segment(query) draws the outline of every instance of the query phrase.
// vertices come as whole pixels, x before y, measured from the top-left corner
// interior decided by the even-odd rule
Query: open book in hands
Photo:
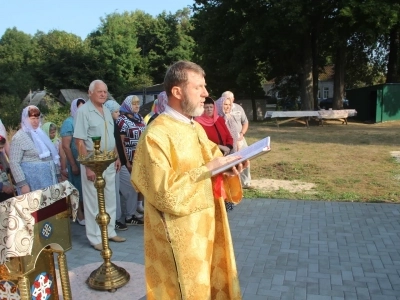
[[[236,156],[240,158],[219,167],[211,170],[213,176],[228,170],[240,163],[246,160],[250,160],[257,157],[270,151],[270,137],[267,137],[254,143],[246,148],[242,149],[239,151],[229,155],[225,157]]]

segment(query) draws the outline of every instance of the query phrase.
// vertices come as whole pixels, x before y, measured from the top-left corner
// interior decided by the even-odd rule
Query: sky
[[[100,18],[112,13],[122,13],[125,11],[130,11],[141,10],[153,16],[155,16],[165,11],[168,13],[173,13],[188,6],[192,6],[195,0],[89,0],[0,0],[0,38],[8,28],[16,27],[20,31],[33,35],[38,31],[42,31],[46,33],[52,30],[62,30],[80,36],[83,40],[100,25]]]

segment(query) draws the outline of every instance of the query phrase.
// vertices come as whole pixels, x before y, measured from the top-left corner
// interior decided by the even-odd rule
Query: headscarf
[[[131,96],[126,97],[120,108],[120,112],[123,114],[125,114],[132,119],[133,119],[134,122],[140,123],[144,123],[143,118],[139,113],[136,113],[132,111],[132,101],[139,101],[139,99],[138,97],[134,95],[129,95]]]
[[[114,100],[107,100],[104,104],[104,106],[108,108],[110,111],[112,113],[120,110],[120,104]]]
[[[5,127],[0,119],[0,135],[7,139],[7,133]]]
[[[37,129],[33,129],[29,119],[28,111],[29,113],[29,108],[35,108],[41,111],[37,107],[33,105],[29,105],[23,109],[21,117],[21,127],[24,132],[30,133],[33,141],[41,159],[48,157],[51,155],[53,160],[55,164],[60,165],[60,158],[56,148],[44,131],[40,128],[42,123],[40,121]]]
[[[155,113],[160,114],[164,112],[168,102],[168,98],[165,91],[163,91],[157,96],[157,100],[155,101],[154,110]]]
[[[5,152],[5,149],[2,150],[4,151],[0,151],[0,177],[1,177],[2,172],[4,172],[8,173],[9,169],[9,163],[8,158]],[[4,144],[5,147],[6,141],[7,143],[6,137],[0,134],[0,143]],[[1,182],[2,182],[2,178],[0,178],[0,181]],[[8,178],[5,180],[8,181]],[[4,180],[3,181],[4,183]]]
[[[233,139],[233,148],[234,152],[238,151],[237,146],[237,142],[240,135],[236,128],[235,121],[231,114],[233,105],[231,107],[231,111],[227,113],[224,112],[224,108],[223,107],[226,100],[231,100],[226,97],[221,97],[215,102],[216,104],[216,111],[217,109],[219,115],[223,117],[225,119],[225,123]]]
[[[156,118],[158,115],[164,112],[168,102],[168,98],[165,91],[163,91],[158,95],[156,100],[154,100],[150,113],[148,114],[144,117],[144,121],[146,125]]]
[[[78,108],[78,103],[79,105],[78,100],[79,102],[83,101],[83,103],[87,102],[85,100],[81,98],[76,98],[78,99],[74,99],[71,103],[70,112],[71,110],[71,115],[74,119],[76,116]],[[80,100],[82,101],[79,101]]]
[[[224,97],[221,97],[215,101],[216,106],[218,114],[223,117],[225,116],[224,109],[223,110],[223,105],[225,101],[228,98]]]
[[[205,126],[211,126],[215,124],[215,123],[218,119],[219,118],[214,100],[210,97],[206,97],[206,102],[205,100],[204,104],[214,104],[213,117],[210,117],[205,114],[205,112],[200,116],[195,118],[196,121]]]
[[[47,122],[41,126],[41,128],[46,134],[50,139],[52,142],[53,143],[58,140],[59,136],[58,138],[58,132],[57,127],[54,123],[50,122]],[[54,138],[52,140],[50,137],[50,128],[53,124],[56,128],[56,133]]]

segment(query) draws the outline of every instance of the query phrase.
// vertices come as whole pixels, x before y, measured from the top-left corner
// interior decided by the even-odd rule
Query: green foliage
[[[37,32],[33,37],[14,28],[6,30],[0,41],[0,94],[13,96],[23,99],[30,90],[45,89],[56,95],[63,88],[87,89],[88,84],[95,79],[105,80],[113,96],[121,100],[127,92],[162,82],[166,69],[174,62],[181,59],[191,60],[200,64],[206,71],[208,88],[211,95],[219,95],[226,90],[232,90],[238,98],[247,97],[253,99],[263,95],[261,83],[274,78],[278,80],[287,76],[296,79],[296,84],[285,85],[287,95],[302,95],[307,108],[311,108],[310,91],[317,83],[316,77],[317,70],[328,64],[335,64],[339,73],[344,69],[346,88],[383,82],[388,69],[393,81],[400,76],[398,67],[400,50],[394,43],[400,22],[400,3],[392,0],[348,0],[344,1],[280,0],[257,1],[251,0],[232,1],[228,0],[196,0],[192,8],[185,8],[174,13],[163,12],[155,17],[138,10],[132,12],[112,13],[102,18],[99,26],[83,41],[78,36],[63,31]],[[342,49],[347,59],[338,60],[338,49]],[[390,44],[390,59],[388,67],[388,51]],[[314,80],[307,79],[313,72]],[[344,86],[343,80],[336,85]]]
[[[91,80],[91,69],[88,64],[90,55],[90,50],[87,43],[82,42],[81,38],[73,34],[62,31],[54,30],[46,34],[39,32],[34,36],[33,41],[35,45],[35,77],[39,80],[41,88],[45,87],[51,92],[56,94],[60,89],[69,88],[86,89]]]
[[[12,127],[10,128],[17,129],[21,120],[22,104],[18,97],[13,95],[2,94],[1,96],[0,94],[0,118],[5,126],[7,128]]]
[[[44,118],[43,123],[47,122],[51,122],[57,125],[57,126],[59,130],[61,126],[65,119],[70,116],[70,106],[68,105],[63,106],[58,102],[57,102],[51,94],[47,94],[42,101],[40,106],[39,107],[40,110]]]
[[[23,99],[29,91],[30,88],[37,88],[37,81],[33,74],[32,57],[33,59],[33,45],[31,40],[31,36],[20,31],[15,28],[6,30],[0,41],[0,94],[4,94],[13,95]]]
[[[141,57],[138,45],[137,28],[141,21],[146,22],[152,17],[138,10],[133,13],[125,12],[122,14],[114,13],[101,20],[101,24],[96,31],[91,34],[88,41],[93,50],[93,54],[96,61],[93,67],[96,71],[99,78],[105,81],[111,91],[115,94],[123,94],[130,90],[135,85],[143,85],[150,82],[144,74],[145,66]],[[138,82],[139,77],[144,82]]]

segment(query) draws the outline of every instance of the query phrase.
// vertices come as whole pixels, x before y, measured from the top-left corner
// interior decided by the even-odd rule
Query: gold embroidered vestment
[[[214,199],[210,174],[205,164],[214,158],[222,155],[217,145],[209,141],[202,127],[196,122],[190,125],[177,120],[163,113],[152,122],[140,138],[133,163],[132,182],[137,190],[143,193],[145,198],[144,237],[147,299],[194,299],[241,299],[240,289],[228,219],[223,199]],[[234,179],[230,178],[231,190],[240,188],[240,179],[236,175]]]

